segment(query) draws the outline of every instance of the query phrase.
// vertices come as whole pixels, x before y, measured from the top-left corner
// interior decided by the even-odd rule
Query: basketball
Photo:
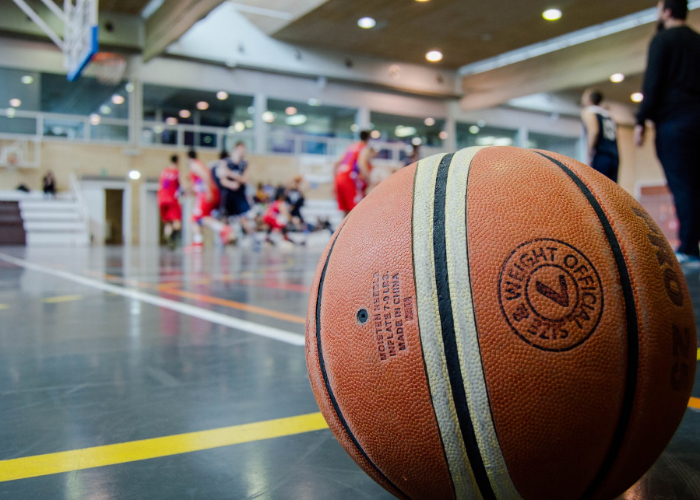
[[[684,416],[695,376],[697,337],[691,300],[680,265],[660,229],[642,207],[620,187],[586,165],[552,152],[493,146],[431,156],[401,170],[374,189],[345,219],[324,251],[313,281],[306,325],[306,359],[313,392],[327,424],[347,452],[367,474],[396,497],[414,499],[613,499],[634,485],[661,455]]]

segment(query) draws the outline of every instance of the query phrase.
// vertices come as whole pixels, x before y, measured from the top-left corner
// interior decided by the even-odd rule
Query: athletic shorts
[[[200,223],[202,218],[211,216],[213,210],[217,209],[219,205],[219,199],[218,195],[214,195],[210,201],[206,199],[206,195],[198,195],[196,204],[193,210],[192,218],[195,223]]]
[[[161,202],[159,205],[161,218],[164,223],[168,223],[176,221],[181,221],[182,217],[181,207],[179,202],[175,199]]]
[[[363,192],[359,190],[355,180],[345,176],[338,176],[335,180],[335,187],[339,210],[346,212],[350,212],[361,200],[363,196]]]
[[[263,222],[268,225],[271,229],[275,230],[279,230],[283,229],[286,225],[284,222],[284,218],[279,216],[277,217],[269,216],[263,217]]]

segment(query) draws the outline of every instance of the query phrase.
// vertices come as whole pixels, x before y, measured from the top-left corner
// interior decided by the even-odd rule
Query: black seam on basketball
[[[471,418],[463,381],[454,326],[454,321],[449,286],[447,262],[446,236],[445,219],[447,180],[450,167],[454,154],[448,154],[443,157],[438,168],[434,201],[433,226],[433,243],[435,266],[435,276],[444,351],[451,388],[453,398],[462,436],[470,464],[478,487],[484,500],[496,500],[477,442]]]
[[[587,186],[574,172],[561,162],[544,154],[537,152],[541,156],[550,160],[567,174],[582,192],[596,213],[604,231],[614,256],[619,275],[625,302],[627,333],[628,358],[625,387],[622,408],[616,429],[608,452],[597,474],[583,495],[582,500],[590,499],[601,485],[613,466],[622,445],[629,423],[633,407],[636,392],[639,358],[639,337],[637,317],[634,296],[631,282],[623,253],[613,229],[599,202]]]
[[[334,247],[340,236],[343,226],[338,229],[337,236],[330,249],[324,265],[319,284],[317,296],[315,317],[316,327],[317,352],[320,368],[326,389],[337,417],[346,433],[354,445],[365,459],[382,479],[407,498],[411,499],[386,476],[373,462],[359,443],[354,435],[351,431],[340,409],[337,401],[331,388],[325,366],[325,363],[322,352],[320,319],[321,313],[321,303],[323,286],[327,269]]]
[[[415,170],[412,191],[413,194],[411,208],[411,240],[413,241],[414,214],[415,192],[420,162],[416,165]],[[421,347],[421,357],[422,358],[426,381],[429,380],[428,368],[426,364],[421,337],[419,333],[418,337]],[[445,444],[441,433],[438,429],[438,435],[441,443],[443,454],[449,472],[449,462],[445,448]],[[417,283],[416,274],[415,272],[416,268],[415,255],[413,251],[413,243],[411,249],[413,270],[414,284]],[[439,429],[438,417],[434,405],[432,402],[432,393],[430,393],[431,399],[431,407],[435,420],[435,422]],[[451,470],[450,473],[450,479],[452,483],[452,487],[455,497],[457,497],[454,480],[451,475]],[[414,314],[418,317],[418,324],[420,324],[420,319],[418,307],[416,306]],[[416,293],[416,305],[419,299]]]

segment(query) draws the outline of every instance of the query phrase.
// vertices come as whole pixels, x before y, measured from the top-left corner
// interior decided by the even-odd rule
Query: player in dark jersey
[[[619,164],[619,155],[617,141],[617,125],[611,117],[609,111],[600,106],[603,99],[602,93],[596,90],[588,89],[582,96],[583,109],[581,115],[586,131],[590,166],[617,183]]]
[[[213,171],[214,180],[220,188],[220,202],[219,209],[220,215],[226,218],[237,216],[246,234],[251,234],[255,231],[246,215],[251,208],[246,195],[246,185],[248,181],[248,165],[245,159],[246,149],[245,143],[239,141],[234,147],[229,157],[221,160]]]

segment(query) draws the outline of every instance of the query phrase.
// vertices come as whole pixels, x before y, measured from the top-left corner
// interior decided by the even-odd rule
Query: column
[[[263,115],[267,110],[267,95],[260,93],[255,93],[254,98],[253,107],[256,109],[253,117],[254,125],[254,151],[258,154],[265,154],[267,149],[268,124],[263,119]]]
[[[446,118],[444,130],[447,134],[447,138],[443,142],[443,149],[448,152],[455,152],[457,148],[457,137],[456,120],[449,116]]]
[[[133,91],[129,95],[129,128],[128,135],[130,144],[135,147],[139,146],[142,132],[143,116],[143,82],[139,80],[131,80],[133,87]]]

